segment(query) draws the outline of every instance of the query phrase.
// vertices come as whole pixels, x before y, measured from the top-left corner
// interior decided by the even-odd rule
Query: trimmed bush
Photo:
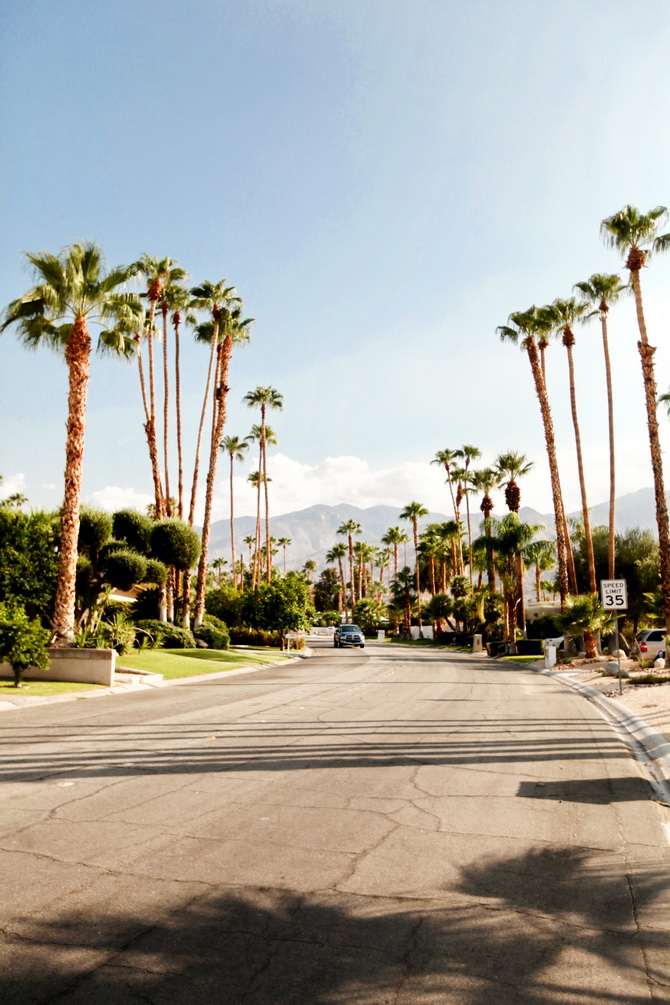
[[[112,532],[116,538],[125,541],[130,548],[142,554],[147,555],[150,549],[150,540],[152,528],[154,523],[152,519],[146,515],[131,509],[115,512],[112,519]]]
[[[126,591],[131,590],[135,583],[143,581],[147,571],[147,560],[137,552],[124,548],[107,554],[105,561],[105,578],[115,588]]]
[[[190,630],[171,624],[165,624],[165,631],[161,645],[162,648],[171,649],[191,649],[196,648],[196,643],[194,635]]]
[[[230,644],[230,637],[228,631],[225,627],[223,629],[204,622],[201,626],[193,631],[196,641],[201,641],[205,643],[207,647],[211,649],[224,650],[229,648]]]
[[[151,549],[154,555],[167,566],[173,566],[182,571],[191,569],[196,563],[200,554],[201,547],[199,535],[187,524],[175,518],[166,518],[154,523],[151,533]]]
[[[258,629],[234,628],[229,628],[231,645],[245,645],[255,647],[270,647],[281,648],[282,639],[280,632],[271,632]]]

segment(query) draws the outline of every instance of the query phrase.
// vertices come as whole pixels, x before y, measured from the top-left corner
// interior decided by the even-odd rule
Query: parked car
[[[636,637],[636,645],[635,647],[644,658],[655,658],[660,650],[665,650],[665,641],[666,633],[665,628],[640,631]]]
[[[350,624],[337,626],[334,633],[334,637],[333,645],[337,648],[345,646],[358,646],[364,649],[365,639],[363,633],[357,625]]]

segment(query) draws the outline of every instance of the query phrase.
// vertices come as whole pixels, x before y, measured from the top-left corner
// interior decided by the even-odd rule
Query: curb
[[[539,665],[527,664],[528,669],[548,677],[578,692],[598,708],[602,715],[616,730],[620,737],[624,741],[640,764],[659,800],[666,805],[670,805],[670,740],[632,712],[628,707],[612,698],[607,698],[594,688],[571,679],[570,675],[564,672],[550,671]]]

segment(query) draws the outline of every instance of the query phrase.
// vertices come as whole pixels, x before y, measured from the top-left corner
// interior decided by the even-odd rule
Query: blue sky
[[[240,402],[250,388],[271,384],[284,394],[285,409],[271,419],[279,441],[271,456],[273,511],[284,512],[317,502],[404,505],[411,499],[449,510],[440,472],[428,463],[437,450],[473,443],[489,463],[501,450],[518,449],[537,463],[522,487],[524,502],[548,512],[550,493],[540,420],[526,359],[494,334],[510,312],[570,294],[572,284],[597,271],[617,271],[620,261],[599,242],[599,222],[629,201],[643,209],[670,202],[668,128],[670,7],[661,0],[630,5],[616,0],[527,0],[523,2],[335,0],[115,0],[99,5],[70,0],[8,0],[0,14],[4,53],[0,73],[0,124],[7,148],[3,160],[0,301],[4,305],[31,285],[21,250],[56,250],[76,240],[96,240],[112,265],[148,254],[176,258],[195,282],[225,278],[236,285],[255,324],[252,343],[233,360],[227,434],[245,435],[257,417]],[[0,465],[5,491],[19,487],[34,506],[58,506],[62,492],[66,366],[46,350],[28,354],[9,331],[0,338]],[[130,366],[95,359],[91,374],[83,498],[100,505],[143,504],[152,494],[136,373]],[[628,302],[611,315],[620,493],[651,484],[633,304]],[[578,332],[577,377],[590,502],[601,502],[607,495],[607,431],[598,328]],[[657,258],[642,276],[660,392],[670,385],[668,284],[670,259]],[[550,385],[566,500],[569,509],[579,506],[563,349],[550,350]],[[205,353],[189,344],[184,367],[185,438],[191,454],[204,380]],[[253,511],[245,480],[251,460],[239,468],[239,513]],[[221,464],[215,518],[225,517],[227,466]]]

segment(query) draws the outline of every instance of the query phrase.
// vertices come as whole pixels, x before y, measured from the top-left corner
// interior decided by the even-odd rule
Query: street
[[[0,716],[0,902],[2,937],[0,998],[11,1005],[124,1003],[250,1005],[552,1005],[670,1002],[670,809],[657,803],[633,756],[593,705],[559,683],[521,667],[462,654],[381,644],[343,651],[318,642],[313,658],[231,677],[201,678],[176,686],[14,710]]]

